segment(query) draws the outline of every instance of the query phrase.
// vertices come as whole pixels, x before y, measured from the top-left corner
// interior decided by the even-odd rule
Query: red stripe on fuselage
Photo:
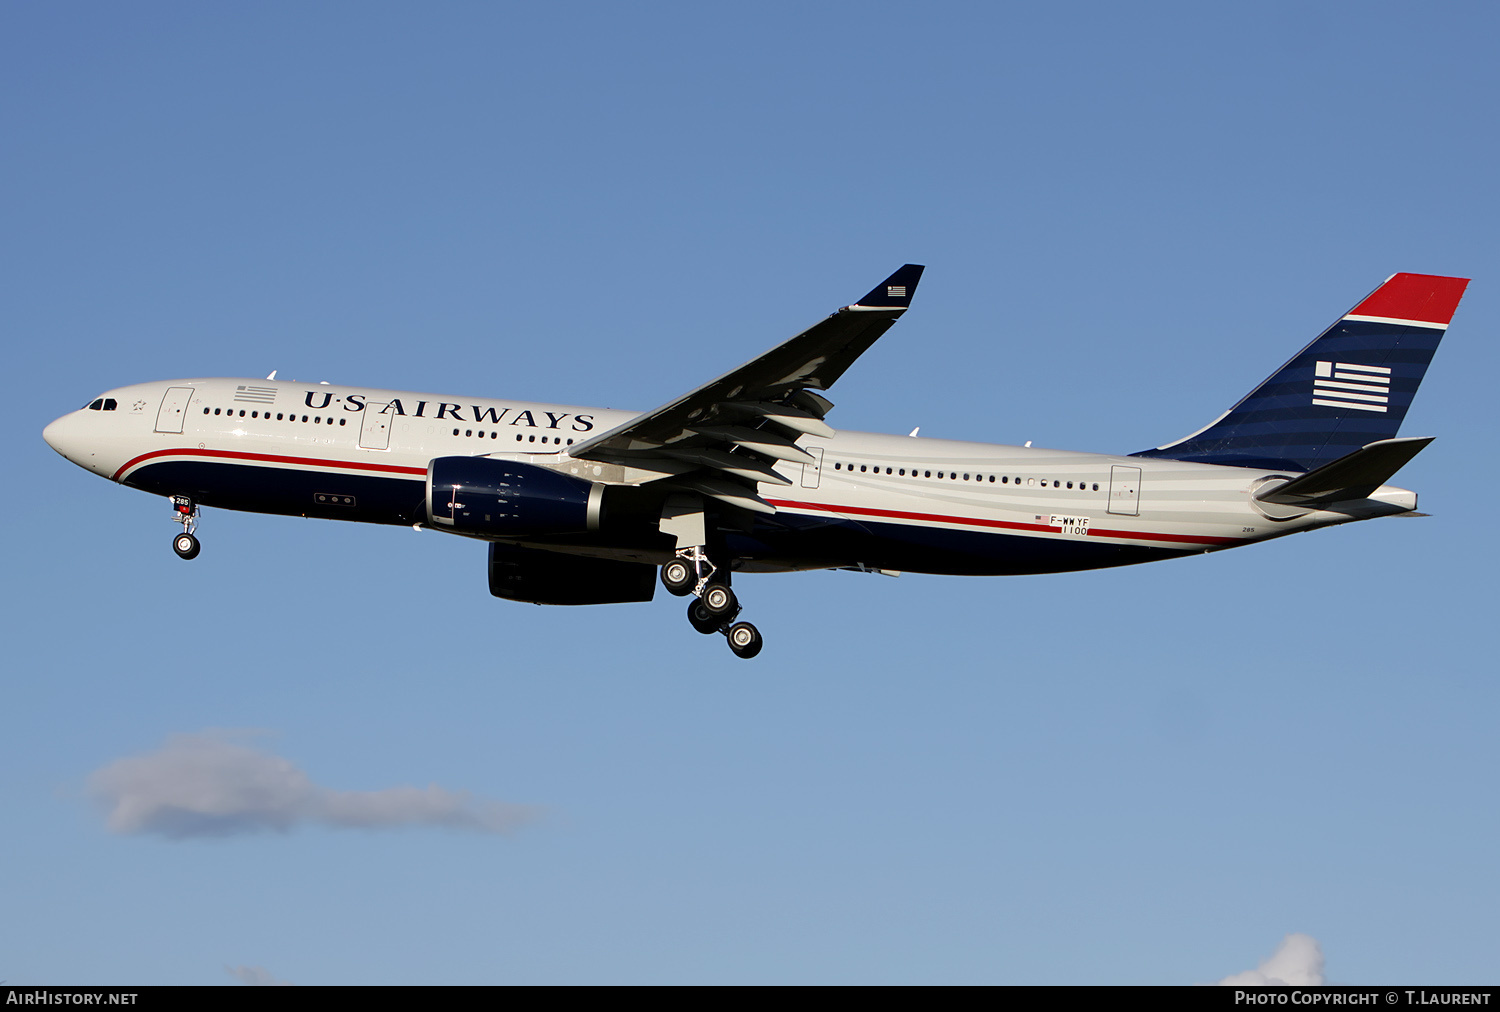
[[[844,515],[856,515],[963,525],[1044,533],[1060,533],[1050,525],[1030,524],[989,519],[847,506],[837,506],[767,498],[767,502],[778,507],[801,508]],[[1181,543],[1223,545],[1242,543],[1243,539],[1225,537],[1122,531],[1090,527],[1088,536]]]
[[[272,463],[371,471],[395,474],[426,475],[426,469],[368,462],[361,462],[262,454],[235,451],[192,448],[179,448],[155,451],[137,456],[120,467],[111,478],[118,481],[124,473],[142,462],[156,458],[180,456],[259,461]]]
[[[112,477],[117,481],[128,470],[148,460],[169,457],[201,457],[369,471],[425,477],[427,469],[385,464],[251,453],[238,451],[184,448],[153,451],[137,456],[120,467]],[[798,508],[844,515],[879,517],[897,520],[909,520],[1041,533],[1057,533],[1056,528],[1046,525],[927,513],[888,510],[844,505],[840,506],[767,498],[768,502],[778,507]],[[1090,527],[1089,536],[1178,543],[1224,545],[1241,543],[1243,539],[1221,537],[1110,530]]]

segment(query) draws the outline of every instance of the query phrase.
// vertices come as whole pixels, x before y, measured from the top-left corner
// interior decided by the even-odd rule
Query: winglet
[[[908,309],[924,269],[923,265],[908,264],[903,266],[878,285],[856,303],[848,308],[852,310],[903,310]]]
[[[1405,273],[1397,273],[1353,309],[1345,318],[1359,321],[1396,322],[1433,327],[1445,327],[1450,323],[1468,283],[1468,279]]]

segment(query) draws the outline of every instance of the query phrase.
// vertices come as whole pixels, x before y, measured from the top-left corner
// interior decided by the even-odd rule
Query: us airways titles
[[[569,431],[588,432],[594,428],[594,416],[587,414],[555,413],[548,411],[519,410],[510,421],[505,421],[514,408],[499,408],[468,405],[473,414],[472,423],[483,424],[521,426],[558,430],[566,419],[573,418]],[[435,414],[425,414],[431,402],[424,400],[417,401],[413,411],[408,412],[400,398],[394,398],[380,408],[378,413],[427,418],[434,420],[449,419],[458,422],[472,421],[462,413],[464,405],[438,401]],[[367,408],[366,395],[353,394],[340,398],[327,391],[310,390],[305,393],[304,404],[312,410],[327,410],[332,403],[342,402],[343,411],[360,412]],[[536,421],[536,414],[544,415],[547,420],[545,424]],[[314,398],[321,395],[322,403],[315,403]]]

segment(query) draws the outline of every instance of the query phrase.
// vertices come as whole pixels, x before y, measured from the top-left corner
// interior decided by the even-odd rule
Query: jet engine
[[[428,521],[438,528],[465,535],[523,537],[584,533],[598,529],[604,485],[531,464],[481,457],[452,456],[432,459],[428,468],[426,506]]]
[[[528,603],[554,605],[576,605],[644,602],[652,600],[657,583],[657,568],[649,564],[581,557],[493,542],[489,546],[489,586],[491,594],[500,598]]]

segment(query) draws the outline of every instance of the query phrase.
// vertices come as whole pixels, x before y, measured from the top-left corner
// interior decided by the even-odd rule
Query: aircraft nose
[[[80,412],[73,412],[57,419],[43,429],[43,438],[56,452],[68,459],[76,462],[82,445]]]

